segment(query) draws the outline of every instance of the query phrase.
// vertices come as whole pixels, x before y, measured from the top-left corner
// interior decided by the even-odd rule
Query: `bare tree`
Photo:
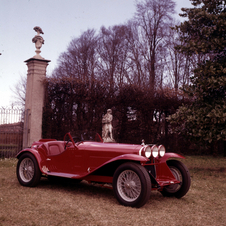
[[[21,75],[20,78],[13,88],[11,88],[12,91],[14,95],[13,96],[14,101],[11,103],[16,106],[23,107],[23,108],[25,107],[25,103],[26,89],[27,77]]]
[[[118,26],[114,26],[109,28],[102,27],[99,36],[98,47],[97,51],[98,51],[99,68],[98,73],[102,80],[103,79],[112,91],[116,86],[121,87],[124,82],[130,82],[129,79],[127,70],[126,65],[128,50],[128,43],[126,37],[127,31],[127,27],[123,25]]]
[[[147,71],[145,66],[145,62],[144,58],[141,53],[142,45],[140,42],[139,33],[139,26],[137,22],[133,20],[130,20],[127,24],[127,38],[129,51],[127,59],[127,71],[129,76],[132,83],[137,85],[139,88],[143,88],[147,86],[148,79],[147,78]]]
[[[149,87],[154,93],[156,82],[156,65],[159,59],[160,54],[159,54],[162,50],[162,43],[164,38],[167,34],[168,28],[172,20],[172,16],[175,12],[175,2],[171,0],[144,0],[137,3],[136,7],[137,9],[136,14],[134,19],[138,25],[139,42],[141,54],[146,63],[145,62],[145,66],[148,72],[149,78]]]
[[[69,46],[66,52],[62,53],[59,58],[58,63],[59,65],[53,74],[56,77],[66,77],[75,78],[85,81],[83,80],[88,80],[93,81],[94,79],[96,63],[96,52],[97,38],[95,34],[95,30],[88,30],[85,32],[78,38],[73,39],[69,45]]]
[[[188,74],[185,73],[186,67],[189,64],[186,64],[187,60],[186,62],[187,57],[182,53],[178,51],[175,47],[179,44],[181,44],[179,37],[178,32],[170,27],[168,29],[168,34],[165,38],[165,45],[167,50],[165,55],[164,56],[164,60],[166,67],[167,80],[165,81],[169,87],[174,89],[177,92],[180,84],[181,86],[183,82],[187,81],[184,77]]]

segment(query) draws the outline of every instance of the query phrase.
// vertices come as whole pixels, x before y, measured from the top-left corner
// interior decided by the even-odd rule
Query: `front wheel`
[[[17,172],[16,170],[18,180],[20,184],[24,186],[33,187],[37,185],[40,179],[41,175],[41,174],[36,158],[30,153],[25,153],[20,157],[18,162],[17,165]]]
[[[180,198],[184,196],[188,191],[191,183],[190,174],[187,168],[182,162],[175,160],[170,160],[166,162],[168,166],[175,178],[177,180],[181,182],[180,184],[175,184],[164,187],[164,188],[161,192],[163,196],[168,196],[166,197],[175,196],[176,198]]]
[[[114,174],[113,179],[113,189],[115,196],[119,203],[126,206],[137,207],[137,208],[142,206],[147,202],[150,197],[151,189],[151,181],[148,173],[145,168],[140,165],[136,163],[130,162],[122,164],[118,167]]]

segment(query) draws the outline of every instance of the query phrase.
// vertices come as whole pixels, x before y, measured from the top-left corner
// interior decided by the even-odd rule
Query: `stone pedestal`
[[[42,59],[34,57],[29,59],[25,61],[28,67],[27,80],[26,92],[25,111],[24,127],[23,142],[23,148],[30,147],[33,142],[38,140],[42,138],[42,119],[44,99],[44,86],[43,81],[46,76],[46,69],[50,61],[43,58]]]

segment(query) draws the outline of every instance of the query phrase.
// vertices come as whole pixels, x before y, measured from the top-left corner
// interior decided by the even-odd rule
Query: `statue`
[[[103,116],[102,121],[102,138],[104,142],[115,142],[115,140],[113,138],[112,130],[113,132],[112,122],[113,118],[112,114],[112,110],[110,109],[108,109],[106,114]]]
[[[38,58],[43,59],[40,55],[40,51],[41,53],[40,49],[42,46],[43,43],[44,45],[44,40],[40,34],[44,34],[44,33],[40,27],[36,26],[35,28],[34,26],[34,30],[38,33],[37,34],[32,40],[33,43],[35,43],[36,50],[35,53],[36,51],[36,56],[34,56],[34,58]]]

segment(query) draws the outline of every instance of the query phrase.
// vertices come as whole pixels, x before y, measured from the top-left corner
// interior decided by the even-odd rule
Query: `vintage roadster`
[[[93,141],[85,141],[87,140],[78,141],[72,137],[70,133],[67,133],[62,141],[42,139],[37,142],[33,143],[31,148],[25,149],[18,153],[17,176],[19,183],[24,186],[35,186],[39,183],[41,176],[52,178],[70,178],[76,181],[87,180],[85,181],[106,184],[111,184],[116,198],[120,204],[133,207],[140,207],[144,205],[150,197],[151,190],[157,190],[165,196],[175,196],[177,199],[183,197],[189,190],[191,181],[189,172],[186,166],[174,158],[184,158],[183,156],[173,153],[166,153],[164,145],[150,145],[142,143],[141,145],[112,143],[104,143],[98,133]]]

